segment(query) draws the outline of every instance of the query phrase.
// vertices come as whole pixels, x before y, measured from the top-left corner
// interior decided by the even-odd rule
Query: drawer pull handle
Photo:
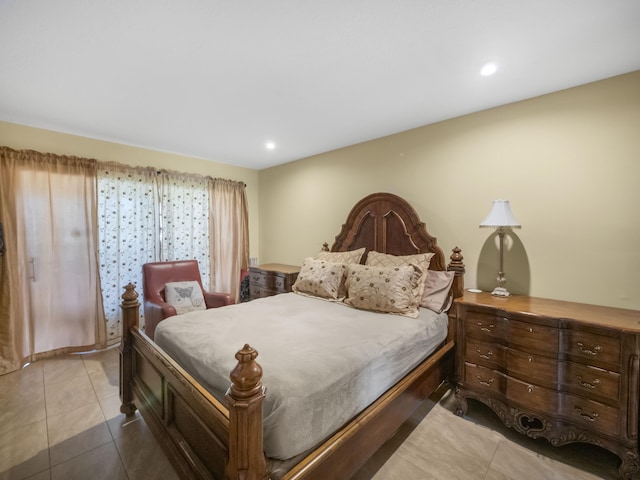
[[[533,328],[531,327],[528,328],[529,333],[533,333]]]
[[[532,356],[528,356],[528,362],[531,363],[533,362],[533,358]]]
[[[577,406],[575,406],[575,410],[578,414],[579,415],[585,419],[592,422],[595,422],[599,416],[598,412],[594,412],[590,415],[584,412],[581,407]]]
[[[484,326],[483,323],[479,322],[477,324],[480,328],[480,330],[485,332],[489,332],[493,329],[495,325],[493,324],[491,324],[487,327]]]
[[[584,381],[582,376],[577,374],[576,378],[580,384],[581,385],[588,388],[595,389],[601,382],[598,378],[594,379],[595,380],[591,383]]]
[[[578,342],[577,345],[579,347],[580,351],[584,353],[592,356],[596,356],[598,353],[602,351],[602,347],[601,347],[597,345],[591,350],[587,348],[586,349],[584,345],[582,342]]]
[[[480,384],[481,384],[488,387],[492,386],[494,379],[484,380],[480,375],[476,375],[476,378]]]
[[[528,385],[527,390],[528,393],[532,393],[533,391],[533,387],[532,385]]]
[[[493,354],[491,350],[487,351],[486,355],[485,353],[484,355],[479,348],[475,350],[479,355],[479,357],[484,359],[489,360],[492,356]]]

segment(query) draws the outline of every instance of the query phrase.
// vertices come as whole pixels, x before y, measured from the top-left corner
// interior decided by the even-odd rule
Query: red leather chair
[[[197,281],[203,291],[206,308],[213,308],[228,305],[234,303],[232,297],[226,293],[207,292],[203,289],[197,260],[183,260],[179,261],[159,262],[143,264],[144,315],[145,319],[145,332],[152,340],[158,323],[168,317],[176,315],[176,308],[166,302],[164,290],[166,282]]]

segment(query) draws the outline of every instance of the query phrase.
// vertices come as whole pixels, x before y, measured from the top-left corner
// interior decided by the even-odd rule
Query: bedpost
[[[454,298],[460,297],[463,295],[464,287],[464,280],[465,266],[463,262],[463,257],[461,254],[461,249],[456,246],[452,249],[453,253],[450,257],[451,261],[447,267],[447,271],[453,271],[455,275],[452,287],[452,290]]]
[[[229,411],[229,442],[228,446],[229,456],[225,474],[228,480],[264,480],[268,478],[266,470],[266,461],[263,449],[262,404],[265,394],[262,384],[262,368],[255,360],[259,353],[246,343],[243,348],[236,353],[235,357],[239,362],[229,376],[232,383],[225,396],[227,400]]]
[[[135,290],[135,285],[130,283],[125,287],[125,292],[122,296],[123,301],[121,305],[123,314],[122,337],[120,348],[120,395],[121,403],[120,412],[131,416],[135,411],[135,406],[133,402],[133,394],[131,385],[133,374],[133,353],[131,328],[138,327],[139,309],[138,294]]]

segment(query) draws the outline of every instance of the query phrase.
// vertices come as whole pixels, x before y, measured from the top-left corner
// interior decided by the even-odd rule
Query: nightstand
[[[250,267],[250,300],[290,292],[301,268],[296,266],[272,263],[273,264],[265,264],[253,267]]]
[[[640,352],[640,311],[622,309],[522,296],[495,297],[487,293],[466,293],[454,303],[457,321],[456,358],[456,385],[457,413],[462,416],[467,410],[467,397],[479,400],[491,408],[507,426],[532,438],[543,437],[556,446],[572,442],[585,442],[603,447],[618,455],[622,461],[619,471],[622,478],[628,478],[640,468],[638,448]]]

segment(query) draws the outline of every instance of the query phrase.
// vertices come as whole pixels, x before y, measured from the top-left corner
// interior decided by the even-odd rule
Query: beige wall
[[[304,257],[314,254],[324,241],[332,243],[353,204],[364,196],[377,191],[389,191],[409,200],[447,254],[456,244],[462,248],[467,267],[466,286],[492,289],[498,261],[493,231],[477,228],[487,214],[494,198],[507,198],[523,228],[510,236],[505,261],[509,289],[515,293],[640,309],[640,137],[640,71],[626,75],[435,124],[257,172],[215,162],[0,122],[0,144],[13,148],[82,156],[134,165],[148,165],[246,182],[250,216],[251,254],[261,261],[300,264]]]
[[[510,236],[504,265],[511,292],[640,310],[640,71],[610,79],[446,121],[283,165],[259,172],[260,262],[300,264],[303,258],[314,254],[324,241],[332,243],[353,204],[364,196],[377,191],[396,193],[410,202],[447,253],[456,245],[463,249],[467,269],[466,286],[492,289],[498,264],[494,231],[477,227],[489,212],[493,198],[507,198],[523,228]]]
[[[102,161],[114,161],[133,166],[152,166],[161,169],[168,169],[188,173],[194,173],[244,182],[247,186],[247,199],[249,207],[249,224],[250,232],[257,232],[250,236],[250,248],[252,257],[258,255],[258,247],[259,218],[257,214],[259,188],[257,171],[190,157],[82,137],[8,123],[0,121],[0,144],[15,149],[29,149],[42,152],[93,158]]]

